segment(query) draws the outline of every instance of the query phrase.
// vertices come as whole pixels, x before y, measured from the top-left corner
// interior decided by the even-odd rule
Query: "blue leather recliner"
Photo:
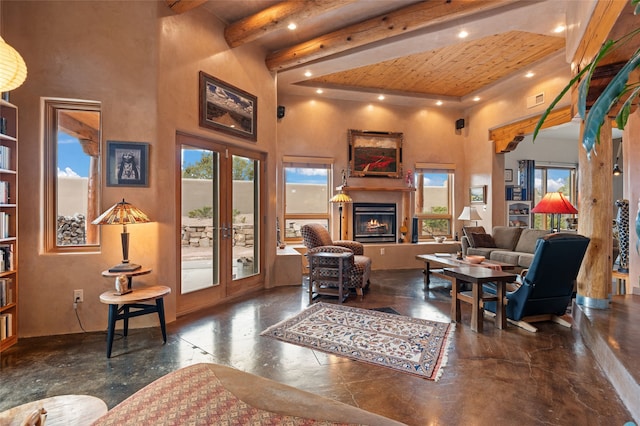
[[[538,321],[551,320],[570,327],[570,323],[559,318],[564,315],[571,300],[577,276],[589,243],[590,239],[582,235],[565,233],[553,233],[538,239],[532,263],[522,278],[522,285],[514,291],[507,293],[506,315],[510,322],[530,331],[537,331],[535,327],[529,323]],[[495,302],[488,302],[483,305],[485,310],[495,312]],[[484,286],[484,291],[495,294],[495,285],[488,284]]]

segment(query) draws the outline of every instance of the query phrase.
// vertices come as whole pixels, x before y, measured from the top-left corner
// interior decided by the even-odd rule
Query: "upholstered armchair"
[[[509,321],[533,333],[537,330],[530,322],[550,320],[571,328],[571,323],[563,318],[572,297],[577,276],[589,243],[590,239],[582,235],[563,233],[554,233],[542,237],[537,240],[533,261],[522,278],[522,285],[512,292],[507,292],[507,301],[506,314]],[[495,312],[495,302],[486,302],[483,307],[488,311]],[[484,291],[495,294],[496,290],[492,284],[484,285]]]
[[[301,233],[308,253],[327,252],[339,253],[347,251],[353,252],[353,267],[350,274],[348,288],[355,288],[357,295],[363,296],[363,288],[368,288],[371,269],[371,259],[364,255],[364,248],[362,243],[356,241],[342,240],[333,241],[327,229],[321,224],[314,223],[301,226]]]

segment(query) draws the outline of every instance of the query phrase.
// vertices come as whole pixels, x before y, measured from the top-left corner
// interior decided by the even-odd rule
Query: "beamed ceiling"
[[[266,51],[265,66],[278,74],[278,92],[313,96],[318,88],[323,89],[323,96],[371,102],[380,94],[385,95],[385,102],[413,105],[430,105],[441,100],[446,107],[462,108],[472,105],[475,96],[487,99],[509,85],[522,84],[526,72],[531,71],[540,76],[562,67],[569,68],[565,58],[565,34],[552,31],[559,25],[564,25],[568,0],[434,0],[417,2],[413,0],[301,0],[280,2],[267,0],[165,0],[175,13],[197,13],[197,9],[210,11],[226,24],[225,37],[231,48],[250,43],[258,45]],[[286,29],[291,22],[297,23],[297,30]],[[463,39],[457,36],[462,29],[469,34]]]
[[[278,74],[278,92],[316,97],[315,91],[322,88],[325,97],[368,102],[375,101],[380,94],[385,96],[384,102],[410,106],[430,106],[435,105],[463,109],[524,84],[531,85],[537,80],[561,69],[570,74],[567,57],[572,58],[576,46],[565,46],[567,32],[576,40],[582,37],[583,23],[578,22],[561,32],[554,31],[561,26],[566,27],[566,14],[569,7],[579,16],[586,16],[593,10],[596,0],[303,0],[284,1],[263,0],[164,0],[175,13],[209,11],[226,25],[224,33],[228,46],[234,48],[250,43],[266,50],[265,67]],[[629,25],[636,25],[632,6],[626,5]],[[626,60],[631,54],[620,49],[619,60]],[[287,28],[290,22],[298,25],[294,31]],[[458,37],[462,30],[468,34],[466,38]],[[619,59],[610,54],[611,62]]]

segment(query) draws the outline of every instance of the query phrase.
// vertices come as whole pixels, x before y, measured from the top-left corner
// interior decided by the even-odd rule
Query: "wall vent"
[[[544,103],[544,93],[540,93],[535,95],[527,97],[527,108],[532,108],[536,106],[540,105]]]

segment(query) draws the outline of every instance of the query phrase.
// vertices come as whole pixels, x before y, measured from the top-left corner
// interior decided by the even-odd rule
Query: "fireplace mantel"
[[[377,191],[398,192],[415,192],[417,188],[411,187],[362,187],[344,186],[340,186],[335,189],[340,190],[345,192],[364,191]]]

